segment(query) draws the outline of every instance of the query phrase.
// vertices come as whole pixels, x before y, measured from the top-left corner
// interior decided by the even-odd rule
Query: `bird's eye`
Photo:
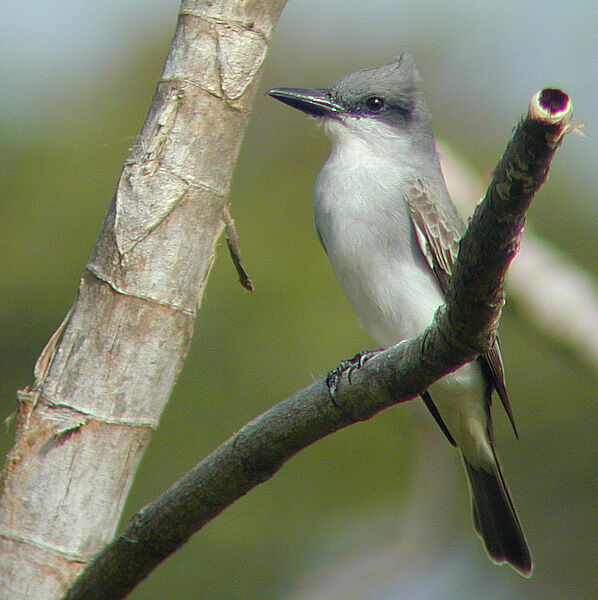
[[[384,100],[379,97],[375,96],[367,99],[365,103],[366,106],[369,111],[376,113],[380,112],[384,108],[385,104]]]

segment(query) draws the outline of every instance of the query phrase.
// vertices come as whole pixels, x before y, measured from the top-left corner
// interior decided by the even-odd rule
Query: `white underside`
[[[330,157],[317,178],[315,192],[315,222],[332,264],[335,273],[362,325],[382,347],[387,347],[418,334],[431,323],[435,312],[444,300],[434,274],[427,264],[419,248],[405,203],[400,192],[414,175],[408,166],[404,168],[389,159],[383,143],[374,149],[353,134],[341,144],[335,143]],[[485,386],[479,362],[473,361],[435,383],[429,390],[437,409],[461,450],[472,466],[491,466],[494,460],[487,433],[484,391]],[[328,127],[334,142],[343,136],[343,125],[333,124]],[[396,153],[396,139],[390,156]]]

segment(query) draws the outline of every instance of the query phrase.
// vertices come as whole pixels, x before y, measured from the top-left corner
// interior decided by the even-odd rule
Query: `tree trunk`
[[[0,514],[0,586],[4,598],[29,600],[59,598],[86,563],[113,537],[134,474],[180,372],[192,337],[194,321],[214,258],[215,244],[224,226],[223,214],[234,166],[257,87],[259,70],[265,57],[271,34],[284,5],[284,0],[222,0],[215,2],[183,0],[174,39],[140,136],[127,161],[95,249],[83,275],[76,302],[37,362],[34,387],[20,392],[16,440],[3,469]]]

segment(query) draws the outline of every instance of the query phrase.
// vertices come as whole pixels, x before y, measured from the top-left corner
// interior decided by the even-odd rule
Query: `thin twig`
[[[231,258],[239,276],[239,281],[244,288],[251,292],[255,290],[254,285],[243,265],[240,253],[238,234],[237,234],[235,222],[230,213],[230,206],[228,204],[224,206],[222,214],[226,226],[225,235],[229,251]]]

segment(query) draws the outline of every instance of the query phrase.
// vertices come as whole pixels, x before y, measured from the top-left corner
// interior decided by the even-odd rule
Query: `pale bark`
[[[60,598],[80,570],[114,535],[133,476],[183,364],[193,332],[193,324],[214,258],[215,244],[224,226],[224,211],[232,173],[258,83],[258,74],[285,0],[219,1],[183,0],[172,45],[140,135],[125,165],[96,247],[82,277],[77,300],[38,362],[34,387],[21,391],[15,442],[3,469],[0,514],[0,586],[2,596],[11,600]]]

